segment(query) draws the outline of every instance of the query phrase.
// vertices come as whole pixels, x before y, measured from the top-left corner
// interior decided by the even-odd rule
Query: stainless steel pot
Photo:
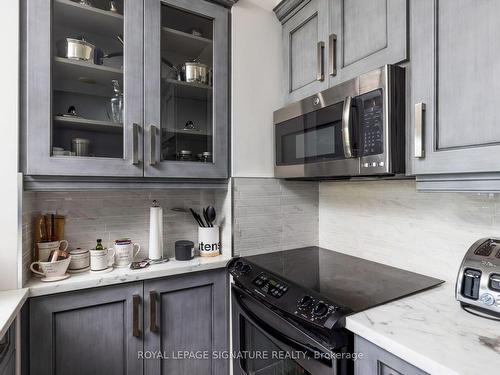
[[[181,80],[188,82],[193,82],[205,84],[209,85],[209,69],[208,65],[201,63],[197,61],[188,61],[182,65],[180,69],[181,73]]]
[[[77,156],[89,156],[89,148],[90,142],[88,139],[82,138],[74,138],[72,141],[72,151],[76,153],[74,154]]]
[[[59,56],[64,57],[69,59],[85,61],[94,61],[95,46],[87,41],[82,37],[80,39],[70,38],[66,38],[62,40],[57,43],[58,52]]]

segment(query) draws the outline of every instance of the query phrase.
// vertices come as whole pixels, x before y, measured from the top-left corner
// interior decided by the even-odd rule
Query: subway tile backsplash
[[[174,254],[174,242],[180,239],[188,239],[197,242],[197,225],[189,212],[172,211],[173,208],[192,209],[199,211],[207,205],[215,205],[218,217],[218,222],[222,221],[222,250],[231,253],[230,191],[222,190],[192,189],[166,189],[164,190],[138,191],[99,191],[77,192],[24,192],[23,202],[23,284],[29,276],[29,267],[32,251],[32,227],[33,219],[38,213],[56,212],[66,216],[65,236],[69,243],[70,249],[95,247],[96,238],[102,238],[104,246],[111,246],[116,238],[128,237],[141,245],[142,256],[147,256],[149,236],[149,209],[153,200],[157,200],[163,208],[165,255],[171,258]]]
[[[310,182],[288,181],[270,178],[233,178],[233,249],[235,255],[249,255],[267,252],[271,252],[300,247],[317,245],[318,241],[318,182]]]

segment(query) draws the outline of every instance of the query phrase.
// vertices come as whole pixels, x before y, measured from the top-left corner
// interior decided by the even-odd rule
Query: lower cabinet
[[[213,352],[228,350],[228,317],[227,276],[225,269],[141,282],[130,283],[34,298],[30,299],[30,375],[58,374],[89,375],[99,374],[114,375],[168,374],[215,375],[228,373],[227,361],[213,359]],[[192,360],[194,355],[198,356],[208,354],[208,359]]]
[[[410,364],[359,336],[355,336],[355,353],[363,353],[363,356],[355,361],[355,375],[426,375],[427,373]]]
[[[0,338],[0,375],[16,375],[16,357],[15,328],[15,323],[12,323],[12,325],[4,336]]]

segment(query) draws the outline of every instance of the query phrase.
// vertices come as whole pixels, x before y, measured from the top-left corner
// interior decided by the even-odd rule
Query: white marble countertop
[[[433,289],[347,317],[346,325],[349,330],[430,374],[442,375],[451,374],[480,374],[487,375],[500,373],[500,323],[472,315],[462,310],[459,304],[454,298],[454,285],[447,283]]]
[[[11,325],[19,311],[28,297],[28,289],[19,289],[15,290],[1,291],[0,294],[0,338],[4,336],[8,329]]]
[[[136,270],[132,270],[128,267],[124,268],[116,268],[107,273],[92,273],[89,271],[82,273],[73,274],[67,279],[61,281],[51,282],[43,282],[38,278],[32,277],[25,287],[29,289],[29,296],[32,297],[76,290],[103,286],[143,280],[193,272],[213,269],[225,267],[231,258],[231,256],[221,255],[216,257],[196,257],[192,260],[188,261],[177,261],[173,259],[165,263],[152,265],[144,269]]]

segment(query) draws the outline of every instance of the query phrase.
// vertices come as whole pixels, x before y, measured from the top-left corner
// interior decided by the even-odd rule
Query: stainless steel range
[[[353,360],[357,354],[353,352],[353,336],[344,328],[346,316],[437,285],[443,281],[381,264],[316,247],[299,249],[234,259],[227,267],[233,278],[232,289],[233,349],[237,355],[234,360],[234,374],[241,375],[261,374],[314,375],[341,375],[353,373]]]

